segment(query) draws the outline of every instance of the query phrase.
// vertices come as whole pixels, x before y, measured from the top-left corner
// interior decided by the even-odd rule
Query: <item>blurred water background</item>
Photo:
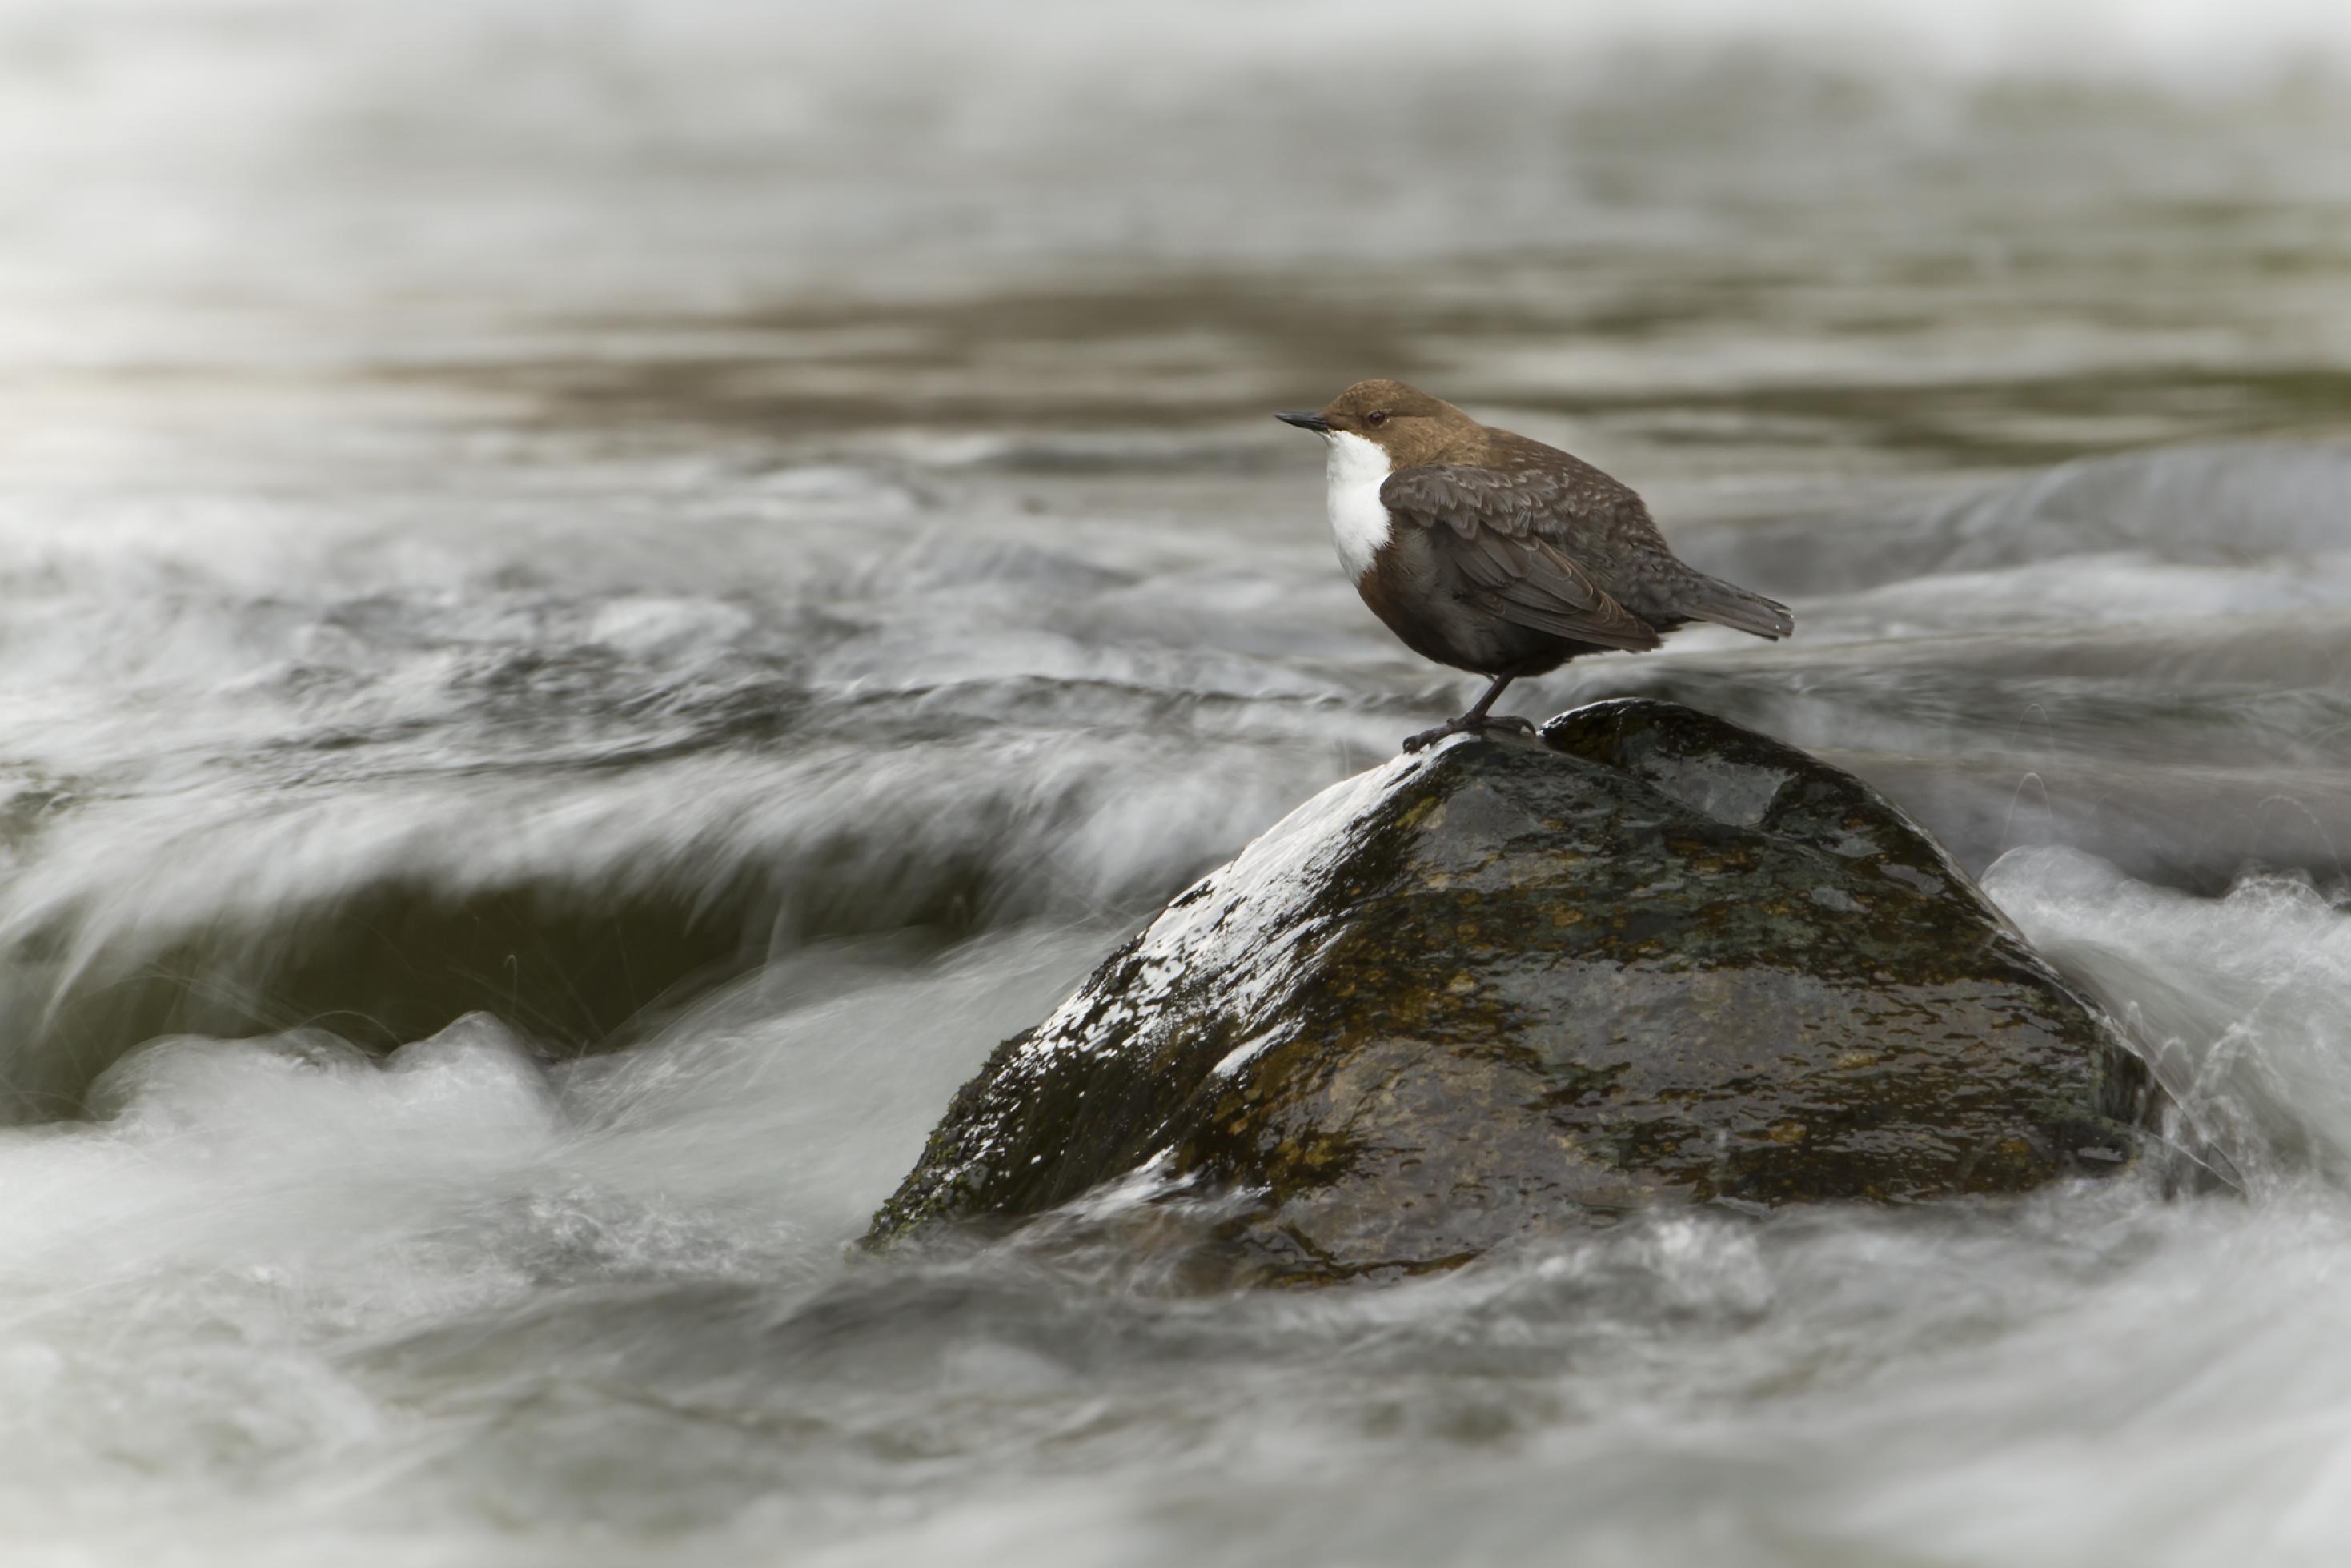
[[[0,0],[0,1534],[9,1563],[2330,1563],[2351,1552],[2351,15],[2327,4],[1648,5],[750,5],[707,0]],[[1354,601],[1322,534],[1320,452],[1264,416],[1374,373],[1406,377],[1635,483],[1688,559],[1795,604],[1802,634],[1774,647],[1706,630],[1520,687],[1521,712],[1646,691],[1761,725],[1865,772],[1932,824],[2034,939],[2123,1013],[2239,1155],[2248,1195],[2168,1202],[2146,1185],[2053,1191],[2018,1210],[1669,1218],[1392,1289],[1315,1297],[1172,1297],[1124,1260],[1029,1246],[877,1265],[843,1255],[961,1079],[1160,902],[1305,797],[1458,706],[1472,683],[1413,660]]]

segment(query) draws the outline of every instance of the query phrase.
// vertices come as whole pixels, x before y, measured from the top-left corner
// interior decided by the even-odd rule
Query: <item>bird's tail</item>
[[[1788,636],[1794,631],[1794,616],[1785,605],[1718,579],[1693,571],[1676,594],[1676,608],[1683,614],[1775,641]]]

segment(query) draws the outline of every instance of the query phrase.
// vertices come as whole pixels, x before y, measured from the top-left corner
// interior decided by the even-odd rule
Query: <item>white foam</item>
[[[2124,1008],[2135,1031],[2154,1050],[2163,1078],[2190,1099],[2195,1113],[2228,1140],[2231,1157],[2253,1178],[2274,1182],[2314,1167],[2332,1181],[2351,1182],[2351,1032],[2345,1009],[2351,993],[2351,915],[2301,875],[2249,873],[2222,899],[2207,899],[2137,883],[2079,851],[2052,847],[2011,852],[1986,873],[1985,887],[2035,943],[2063,965],[2092,979]]]

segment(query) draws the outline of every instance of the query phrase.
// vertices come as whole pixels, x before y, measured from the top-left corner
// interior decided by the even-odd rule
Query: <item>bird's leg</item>
[[[1509,674],[1496,676],[1485,692],[1463,715],[1441,726],[1411,736],[1403,742],[1405,751],[1416,752],[1451,735],[1476,732],[1494,728],[1515,728],[1530,735],[1536,733],[1531,721],[1518,716],[1489,716],[1489,711],[1515,676]]]
[[[1506,674],[1496,677],[1488,688],[1462,716],[1452,722],[1470,729],[1511,728],[1531,736],[1537,732],[1531,721],[1520,716],[1491,716],[1489,711],[1515,676]]]

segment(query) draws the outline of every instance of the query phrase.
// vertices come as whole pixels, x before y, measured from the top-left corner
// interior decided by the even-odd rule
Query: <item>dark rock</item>
[[[2069,1172],[2109,1173],[2134,1160],[2156,1092],[2112,1023],[2072,990],[1920,830],[1865,784],[1800,751],[1686,707],[1634,700],[1603,704],[1554,719],[1535,745],[1468,739],[1357,776],[1316,798],[1179,898],[1046,1021],[1004,1044],[956,1097],[919,1164],[873,1222],[877,1242],[938,1220],[1031,1216],[1139,1168],[1238,1197],[1217,1237],[1244,1277],[1310,1281],[1452,1266],[1508,1240],[1673,1202],[1907,1201],[2026,1190]]]

